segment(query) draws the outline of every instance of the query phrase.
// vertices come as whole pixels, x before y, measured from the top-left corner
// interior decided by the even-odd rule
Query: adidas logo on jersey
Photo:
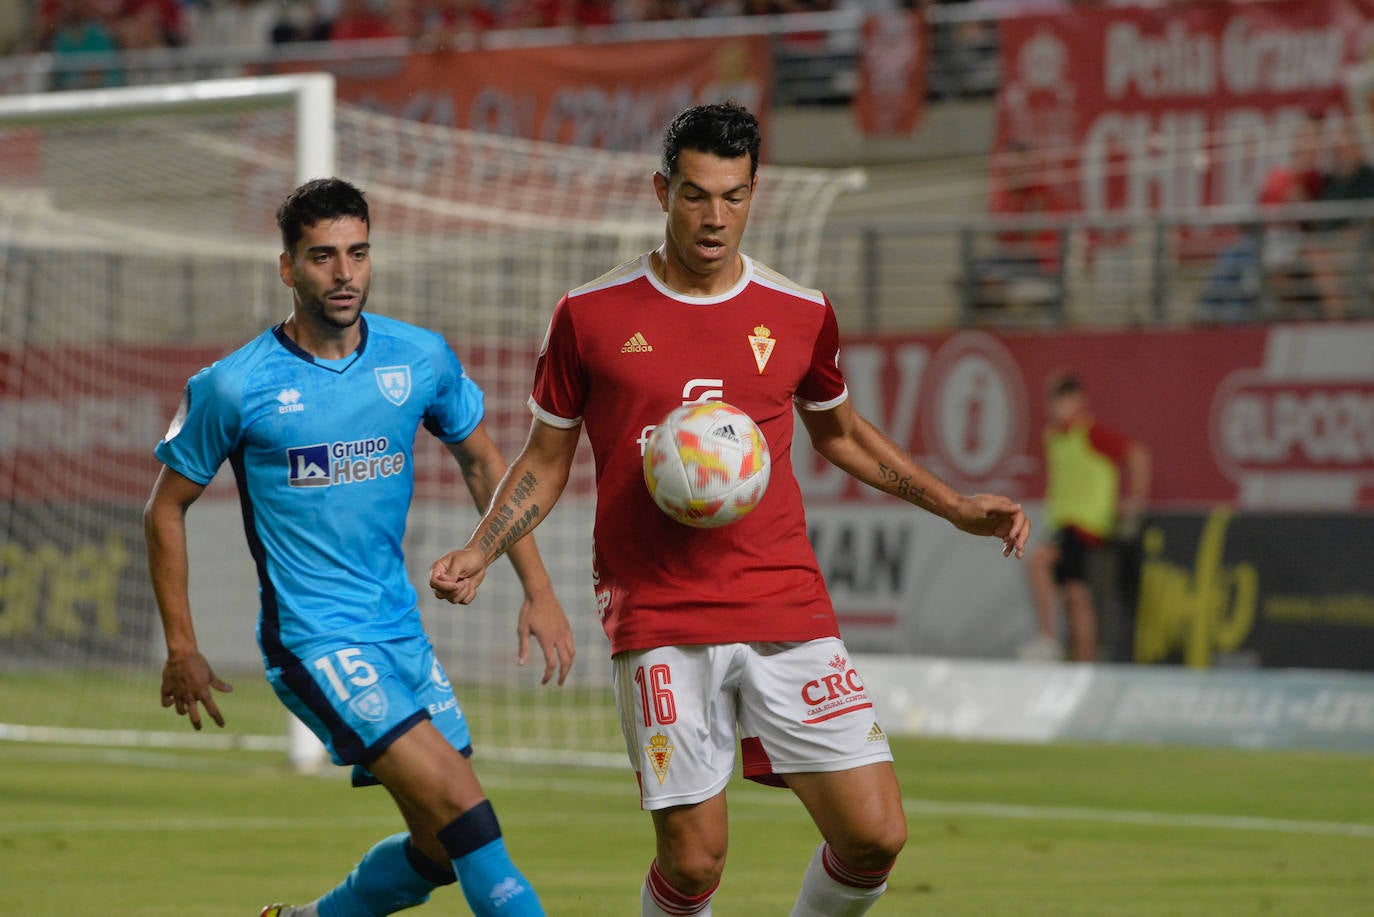
[[[627,353],[653,352],[653,346],[649,344],[641,332],[637,332],[622,345],[621,352]]]
[[[871,743],[874,742],[886,741],[887,737],[877,722],[874,722],[867,736],[866,741]]]

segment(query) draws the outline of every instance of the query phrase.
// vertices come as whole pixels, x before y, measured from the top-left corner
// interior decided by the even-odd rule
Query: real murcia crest
[[[411,391],[411,371],[408,365],[375,368],[375,374],[379,388],[388,401],[398,406],[403,405],[408,398]]]
[[[674,746],[670,744],[668,738],[660,732],[651,737],[645,748],[646,754],[661,786],[664,782],[671,758],[674,751]]]
[[[748,338],[760,375],[764,372],[766,365],[770,358],[776,344],[776,340],[770,336],[770,331],[766,326],[760,325],[753,328],[753,333]]]

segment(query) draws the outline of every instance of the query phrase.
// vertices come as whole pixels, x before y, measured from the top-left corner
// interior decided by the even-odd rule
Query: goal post
[[[486,425],[507,456],[518,450],[529,428],[528,395],[537,349],[558,296],[661,242],[664,221],[651,187],[655,155],[575,148],[406,121],[335,101],[329,76],[300,75],[0,98],[0,683],[0,737],[145,745],[207,744],[276,749],[305,767],[319,750],[308,734],[282,735],[282,709],[265,684],[254,636],[258,599],[231,474],[223,469],[187,517],[192,605],[202,650],[235,691],[218,699],[229,728],[193,733],[155,702],[164,649],[143,557],[141,510],[158,467],[151,450],[166,428],[187,377],[288,315],[291,301],[277,273],[276,205],[301,180],[337,173],[364,188],[371,206],[375,265],[369,310],[434,328],[446,337],[486,395]],[[519,584],[507,563],[494,566],[476,603],[458,608],[436,601],[423,588],[431,561],[466,540],[477,517],[450,454],[423,434],[415,450],[416,490],[404,546],[426,626],[470,720],[479,754],[540,761],[624,764],[608,656],[590,585],[590,533],[594,500],[590,450],[581,448],[565,496],[535,535],[579,644],[575,670],[564,688],[539,685],[543,659],[533,643],[526,667],[515,666]],[[803,283],[814,283],[823,228],[835,197],[862,180],[860,172],[764,166],[744,246],[753,256]]]

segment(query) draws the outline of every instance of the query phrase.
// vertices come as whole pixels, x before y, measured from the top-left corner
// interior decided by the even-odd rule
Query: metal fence
[[[1272,208],[1211,208],[1184,213],[1095,220],[1083,215],[943,218],[847,217],[831,226],[819,271],[820,283],[843,308],[841,315],[847,331],[862,333],[966,325],[1053,327],[1062,325],[1115,327],[1374,318],[1374,202],[1331,202]]]

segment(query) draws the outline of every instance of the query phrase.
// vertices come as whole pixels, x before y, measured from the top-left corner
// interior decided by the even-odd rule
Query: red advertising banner
[[[927,75],[929,67],[929,35],[926,21],[922,12],[889,11],[868,15],[863,23],[858,72],[858,86],[851,105],[859,130],[865,135],[875,137],[892,137],[910,135],[919,124],[925,109]]]
[[[1044,492],[1041,434],[1045,420],[1041,394],[1047,378],[1066,368],[1078,372],[1100,419],[1148,446],[1153,456],[1153,505],[1183,507],[1228,503],[1246,508],[1346,510],[1374,508],[1374,323],[1333,325],[1292,325],[1198,330],[1006,335],[998,337],[976,331],[939,335],[848,339],[840,355],[856,407],[937,473],[965,492],[992,491],[1036,501]],[[881,501],[838,470],[809,455],[798,455],[795,467],[811,500]]]
[[[613,150],[657,152],[665,124],[682,109],[698,103],[735,99],[764,120],[769,109],[772,74],[771,55],[766,35],[741,37],[422,53],[385,61],[331,62],[339,99],[408,119],[523,138]]]
[[[1100,419],[1150,447],[1154,465],[1152,501],[1159,508],[1231,503],[1246,509],[1374,510],[1374,322],[1166,331],[993,335],[978,330],[916,336],[847,338],[840,357],[856,407],[927,465],[963,491],[996,491],[1035,501],[1043,495],[1042,386],[1058,370],[1076,370]],[[230,348],[125,346],[0,348],[0,499],[143,501],[158,467],[151,451],[174,413],[185,379]],[[884,501],[799,445],[795,464],[804,490],[815,503]],[[532,365],[531,344],[465,341],[459,352],[474,379],[528,378],[512,368]],[[499,441],[519,444],[529,427],[524,384],[488,389],[488,422]],[[461,494],[452,462],[438,448],[431,464],[417,456],[418,485]]]
[[[1156,8],[1091,6],[1066,14],[1003,18],[999,28],[1004,80],[997,96],[998,148],[1017,142],[1030,145],[1071,178],[1064,190],[1077,207],[1094,216],[1174,210],[1210,205],[1254,205],[1270,167],[1289,164],[1294,134],[1303,123],[1315,121],[1329,138],[1339,127],[1339,116],[1354,112],[1367,115],[1374,77],[1366,53],[1374,34],[1374,3],[1369,0],[1277,0],[1265,3],[1170,4]],[[1367,116],[1359,125],[1367,151],[1374,153]]]

